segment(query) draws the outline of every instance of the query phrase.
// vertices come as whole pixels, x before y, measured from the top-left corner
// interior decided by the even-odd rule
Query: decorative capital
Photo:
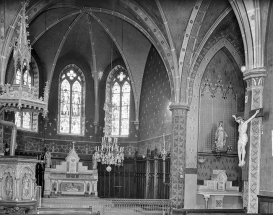
[[[265,76],[264,78],[264,76],[260,77],[262,76],[258,77],[253,77],[246,79],[247,89],[246,87],[247,91],[249,91],[253,89],[253,88],[262,87],[263,87],[264,83]]]
[[[184,103],[172,103],[169,107],[170,110],[172,111],[176,109],[180,109],[187,110],[188,112],[189,108],[189,105]]]
[[[133,121],[134,126],[135,124],[135,129],[138,130],[139,130],[139,121]]]
[[[245,80],[253,78],[258,78],[265,77],[267,75],[266,70],[264,67],[260,68],[256,68],[248,70],[245,70],[247,69],[243,66],[241,69],[241,70],[243,73],[243,77],[244,77],[243,79]]]

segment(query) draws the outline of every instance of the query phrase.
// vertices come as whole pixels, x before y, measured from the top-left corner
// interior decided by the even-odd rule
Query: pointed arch
[[[131,97],[132,89],[129,76],[127,72],[124,67],[118,65],[112,69],[108,75],[106,83],[105,100],[104,108],[105,112],[105,136],[121,136],[125,137],[129,135],[130,123],[130,109]]]
[[[196,65],[192,71],[193,76],[192,83],[188,87],[187,94],[188,92],[188,103],[190,104],[190,108],[188,112],[187,118],[186,141],[186,157],[187,155],[186,164],[186,168],[197,168],[197,161],[196,157],[198,156],[198,152],[197,147],[198,147],[199,127],[199,113],[200,99],[199,97],[201,82],[205,69],[211,60],[215,55],[218,51],[224,47],[230,52],[239,68],[242,66],[242,60],[240,56],[234,46],[226,38],[222,38],[213,45],[210,48],[201,58],[200,62]],[[185,186],[190,188],[197,191],[197,183],[195,187],[191,187],[192,183],[188,180],[185,181]],[[191,199],[192,203],[196,202],[196,199]],[[197,179],[196,174],[193,178]]]
[[[60,73],[59,78],[59,86],[58,95],[59,93],[58,102],[58,134],[71,135],[85,135],[85,78],[83,73],[79,67],[74,64],[70,64],[65,67]]]

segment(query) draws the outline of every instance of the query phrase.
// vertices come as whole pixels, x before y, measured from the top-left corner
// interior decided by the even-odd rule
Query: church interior
[[[207,215],[209,210],[224,213],[273,213],[273,119],[271,103],[273,99],[273,3],[269,0],[80,0],[0,0],[0,200],[0,209],[8,213],[27,213],[31,208],[33,213],[60,200],[64,205],[78,202],[93,202],[93,208],[110,200],[113,205],[127,205],[127,210],[136,202],[143,202],[131,214],[187,214],[197,212]],[[145,203],[154,208],[154,213],[145,213],[148,207]],[[105,209],[99,214],[107,214]]]

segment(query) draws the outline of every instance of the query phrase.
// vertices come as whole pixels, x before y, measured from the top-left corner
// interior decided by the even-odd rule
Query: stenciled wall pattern
[[[141,153],[144,153],[145,148],[149,147],[153,150],[157,143],[162,145],[163,139],[163,134],[164,132],[167,147],[169,147],[169,143],[171,131],[172,115],[171,111],[169,109],[171,98],[171,92],[169,80],[164,64],[156,49],[152,47],[149,53],[144,73],[141,95],[140,104],[140,124],[139,129],[140,137],[139,142],[140,140],[139,146]],[[160,147],[159,145],[156,147]]]
[[[100,145],[101,141],[101,137],[103,134],[104,120],[104,111],[100,111],[100,120],[97,133],[95,133],[94,118],[94,90],[92,74],[88,65],[83,64],[77,56],[67,56],[60,59],[57,64],[53,79],[56,80],[51,85],[49,103],[49,109],[48,120],[39,115],[38,120],[38,132],[31,132],[23,130],[18,130],[17,135],[17,144],[16,153],[35,156],[44,152],[45,148],[51,152],[53,158],[64,159],[67,155],[72,147],[72,141],[75,145],[75,149],[81,158],[85,159],[92,160],[92,155],[94,152],[95,146]],[[86,84],[85,105],[85,126],[84,135],[70,135],[58,134],[58,96],[59,74],[62,70],[62,69],[69,64],[75,64],[81,69],[85,76]],[[124,145],[125,155],[130,157],[134,155],[137,150],[137,143],[136,138],[137,138],[135,126],[132,125],[129,133],[133,133],[130,137],[120,140],[122,147]],[[99,109],[103,110],[105,91],[105,85],[101,85],[103,89],[99,90],[99,97],[102,101]],[[9,144],[10,140],[11,129],[7,126],[5,129],[5,143]],[[5,115],[5,120],[10,121],[14,121],[14,116],[13,112],[7,112]],[[134,113],[133,101],[132,104],[131,112]],[[14,70],[9,70],[11,74]],[[133,114],[132,115],[131,119],[134,119]]]
[[[201,83],[200,92],[200,108],[199,112],[200,120],[200,135],[198,139],[198,151],[211,151],[215,146],[214,142],[215,140],[215,132],[220,121],[222,121],[225,130],[228,136],[225,148],[228,146],[232,147],[232,151],[237,151],[237,125],[232,116],[243,110],[244,106],[244,98],[243,79],[238,66],[233,63],[228,56],[230,52],[224,47],[216,53],[209,63],[205,70]]]
[[[201,163],[202,162],[198,162],[198,166],[197,175],[198,180],[210,180],[212,175],[213,170],[226,170],[226,173],[229,181],[237,181],[240,176],[240,169],[238,166],[238,157],[234,156],[230,157],[224,156],[217,158],[216,157],[212,155],[213,156],[199,156],[199,158],[205,159],[205,162]]]

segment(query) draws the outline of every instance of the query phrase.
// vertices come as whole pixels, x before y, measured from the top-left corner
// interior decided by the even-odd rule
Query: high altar
[[[45,168],[45,173],[44,177],[45,179],[44,196],[72,195],[88,195],[97,196],[97,189],[98,173],[97,169],[88,170],[87,166],[83,166],[75,150],[73,146],[65,160],[60,165],[56,165],[56,169],[50,168]]]

